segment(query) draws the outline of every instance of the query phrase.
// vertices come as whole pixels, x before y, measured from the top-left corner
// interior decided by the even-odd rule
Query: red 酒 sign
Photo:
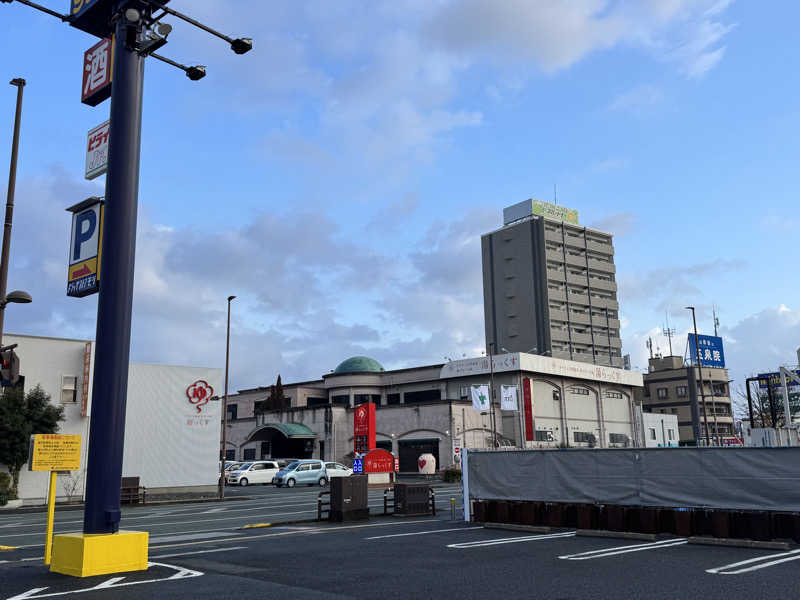
[[[112,45],[110,39],[104,39],[84,53],[81,102],[90,106],[95,106],[107,99],[111,94],[112,70]]]

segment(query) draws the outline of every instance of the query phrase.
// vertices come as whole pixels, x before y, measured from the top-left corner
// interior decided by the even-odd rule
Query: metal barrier
[[[396,514],[395,488],[385,488],[383,492],[383,515],[386,516]],[[435,492],[433,488],[429,488],[427,498],[427,506],[429,509],[432,516],[436,516],[436,507]],[[391,506],[391,513],[389,509]],[[391,498],[389,495],[391,492]]]
[[[331,504],[330,499],[330,491],[322,491],[318,493],[317,506],[317,520],[319,521],[323,520],[322,517],[323,512],[330,514],[330,508]],[[327,502],[323,502],[322,496],[327,496],[329,497]]]

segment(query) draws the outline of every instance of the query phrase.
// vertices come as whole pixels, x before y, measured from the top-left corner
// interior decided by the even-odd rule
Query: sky
[[[582,224],[614,233],[623,345],[635,368],[647,369],[647,337],[667,355],[666,323],[677,331],[672,350],[684,355],[691,317],[685,306],[696,305],[699,332],[712,335],[715,306],[733,380],[795,362],[800,339],[797,268],[800,83],[791,65],[800,62],[796,31],[800,5],[789,0],[763,3],[726,0],[401,0],[348,1],[174,0],[169,5],[235,37],[253,37],[253,52],[237,57],[222,41],[177,20],[161,54],[188,65],[207,65],[206,79],[191,83],[181,71],[149,58],[146,65],[131,360],[224,367],[227,296],[237,295],[231,306],[231,389],[319,378],[351,355],[370,355],[391,370],[480,355],[484,347],[480,236],[502,225],[502,208],[531,197],[578,209]],[[97,296],[69,299],[65,293],[71,216],[63,209],[91,195],[104,195],[104,178],[84,180],[86,132],[108,118],[109,101],[93,108],[80,104],[82,56],[97,40],[15,1],[0,5],[0,77],[26,79],[8,288],[28,290],[35,302],[7,307],[6,332],[95,339]],[[16,87],[0,88],[0,168],[9,164]],[[68,0],[39,0],[47,8],[67,12]]]

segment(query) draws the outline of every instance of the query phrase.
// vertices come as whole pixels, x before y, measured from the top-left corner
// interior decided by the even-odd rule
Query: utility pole
[[[4,228],[2,244],[2,254],[0,258],[0,346],[2,346],[2,339],[4,324],[5,305],[10,248],[15,190],[21,117],[23,94],[23,89],[26,84],[25,79],[17,78],[11,80],[9,84],[17,87],[16,107],[13,134],[7,197]]]
[[[496,421],[494,401],[494,386],[493,363],[493,350],[494,344],[492,341],[489,345],[489,355],[490,377],[490,414],[492,430],[492,443],[493,449],[497,447],[497,442]]]
[[[706,404],[704,384],[702,373],[702,364],[700,355],[698,335],[696,324],[695,308],[694,306],[685,307],[692,312],[695,341],[696,358],[700,383],[700,388],[702,401],[704,425],[706,445],[710,445],[709,427],[708,425]]]
[[[219,495],[220,501],[224,499],[225,480],[224,479],[226,458],[227,442],[227,411],[228,389],[229,356],[230,342],[230,324],[231,302],[237,296],[229,296],[227,299],[227,318],[226,341],[225,375],[224,390],[224,396],[222,408],[223,417],[222,422],[222,442],[219,490]]]

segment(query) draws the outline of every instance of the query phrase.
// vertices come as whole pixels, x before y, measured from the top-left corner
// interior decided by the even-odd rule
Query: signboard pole
[[[121,482],[129,362],[139,173],[144,57],[126,47],[126,29],[133,25],[123,17],[116,20],[113,55],[113,72],[109,136],[109,153],[103,238],[106,242],[101,261],[103,283],[99,292],[93,389],[93,403],[90,428],[86,496],[83,531],[87,534],[110,534],[119,531]],[[122,13],[126,3],[121,1],[115,6]]]
[[[56,493],[56,479],[57,471],[50,471],[48,498],[48,512],[46,530],[46,535],[44,559],[44,564],[48,566],[51,562],[52,546],[52,541],[54,525],[54,513]]]

